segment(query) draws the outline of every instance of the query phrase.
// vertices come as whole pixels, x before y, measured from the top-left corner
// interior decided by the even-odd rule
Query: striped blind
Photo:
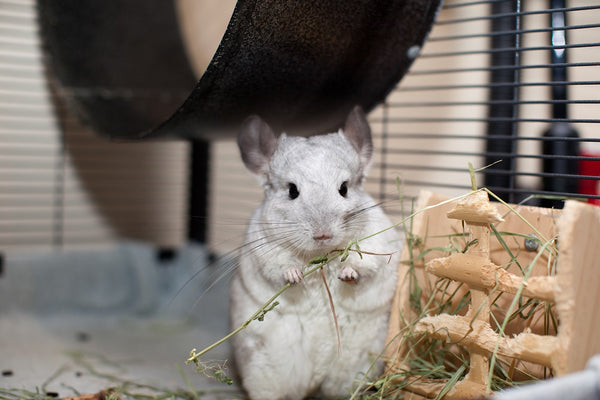
[[[64,103],[63,93],[46,70],[37,24],[35,0],[0,0],[0,250],[58,249],[104,245],[127,239],[145,241],[161,246],[180,246],[186,241],[187,208],[188,144],[183,142],[114,143],[95,135],[79,121]]]

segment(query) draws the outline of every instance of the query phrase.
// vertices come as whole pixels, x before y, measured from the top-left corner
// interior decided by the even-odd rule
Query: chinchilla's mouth
[[[316,233],[311,236],[302,240],[298,240],[288,243],[289,248],[293,249],[301,258],[309,260],[313,258],[328,255],[337,250],[342,250],[348,245],[349,238],[344,235],[335,235],[327,233]]]
[[[315,253],[319,253],[316,255],[323,255],[327,254],[336,250],[341,250],[345,248],[347,243],[345,241],[343,242],[340,241],[340,238],[322,238],[318,239],[313,239],[312,246]]]
[[[335,249],[337,244],[331,239],[320,239],[318,240],[314,240],[314,247],[319,250],[323,250],[330,251]]]

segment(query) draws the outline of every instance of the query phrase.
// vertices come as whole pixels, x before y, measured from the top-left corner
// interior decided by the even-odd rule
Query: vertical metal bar
[[[389,106],[387,102],[384,102],[382,109],[383,114],[382,117],[382,131],[380,147],[380,159],[381,163],[380,172],[380,177],[379,200],[380,202],[384,202],[386,199],[386,183],[387,161],[388,132],[388,126]]]
[[[551,80],[553,84],[551,88],[551,94],[554,101],[552,109],[552,117],[554,121],[543,136],[552,140],[543,141],[542,154],[556,156],[549,158],[544,158],[543,171],[550,174],[563,174],[577,175],[579,171],[579,160],[575,158],[567,158],[563,156],[579,156],[579,142],[575,140],[560,140],[566,138],[579,138],[578,133],[568,121],[568,85],[562,84],[568,80],[566,65],[568,61],[567,54],[567,30],[565,29],[567,25],[565,8],[566,4],[565,0],[550,0],[549,5],[553,11],[549,14],[550,18],[549,22],[551,27],[550,41],[552,46],[550,53],[551,69]],[[543,191],[570,193],[578,193],[578,182],[576,178],[548,176],[543,179]],[[540,205],[546,207],[562,208],[564,204],[561,200],[542,199]]]
[[[58,147],[55,155],[56,159],[54,166],[55,169],[54,180],[52,234],[52,245],[56,250],[60,250],[64,247],[65,241],[65,231],[64,227],[65,217],[65,189],[66,191],[65,176],[66,161],[67,153],[65,147],[65,127],[60,114],[57,119],[56,129],[58,129]],[[56,95],[53,91],[54,87],[49,84],[49,89],[52,94],[51,103],[55,104],[55,110],[59,110],[56,104]]]
[[[208,200],[209,188],[210,142],[201,140],[196,140],[191,142],[191,157],[190,164],[191,166],[189,188],[189,207],[188,236],[190,240],[202,243],[206,243],[208,239]]]
[[[549,21],[551,29],[550,36],[550,41],[552,48],[550,52],[552,82],[567,82],[567,67],[563,66],[568,62],[566,45],[567,43],[567,33],[566,29],[567,24],[565,11],[560,10],[558,11],[552,11],[549,15]],[[553,100],[559,100],[566,101],[568,98],[568,87],[565,85],[552,85],[551,91]],[[566,102],[554,102],[552,109],[552,114],[553,118],[566,119],[568,114],[567,106]],[[551,10],[564,9],[566,5],[564,0],[549,0]]]
[[[490,101],[504,101],[504,103],[491,105],[488,110],[488,116],[486,152],[491,153],[503,153],[515,155],[517,151],[516,140],[503,138],[494,138],[494,136],[507,136],[516,137],[518,133],[518,101],[519,93],[518,84],[520,77],[518,66],[520,62],[519,50],[520,44],[521,6],[520,0],[493,2],[491,6],[493,15],[506,15],[491,20],[491,30],[498,33],[507,32],[506,34],[492,35],[490,48],[500,50],[491,54],[490,67],[506,67],[492,69],[491,76]],[[493,190],[507,201],[515,202],[515,195],[516,179],[514,173],[516,169],[516,159],[511,156],[504,157],[488,156],[485,161],[486,165],[494,164],[485,171],[485,185]]]

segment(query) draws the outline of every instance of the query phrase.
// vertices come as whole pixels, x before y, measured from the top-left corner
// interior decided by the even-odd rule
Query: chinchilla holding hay
[[[231,289],[231,320],[234,326],[239,326],[262,306],[264,302],[288,282],[294,284],[278,298],[279,305],[265,314],[263,321],[251,324],[233,339],[234,354],[243,385],[252,399],[300,399],[315,393],[329,397],[347,396],[366,372],[373,376],[381,372],[382,363],[374,361],[384,348],[390,305],[396,285],[396,270],[402,244],[395,229],[388,229],[392,224],[378,205],[361,187],[373,153],[370,129],[362,109],[357,107],[348,115],[344,128],[335,133],[308,137],[290,137],[284,134],[277,138],[267,123],[256,116],[248,117],[237,139],[243,160],[249,171],[256,175],[265,192],[264,201],[253,214],[247,230],[246,243],[240,254],[240,265],[233,279]],[[353,250],[343,262],[338,258],[326,265],[323,269],[335,306],[341,339],[341,352],[338,352],[338,339],[325,285],[319,272],[304,277],[303,268],[311,259],[346,247],[349,242],[383,231],[360,242],[361,254]]]

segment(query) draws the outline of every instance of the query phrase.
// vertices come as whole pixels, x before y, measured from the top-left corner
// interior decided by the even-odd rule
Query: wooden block
[[[436,335],[447,334],[448,338],[480,353],[488,353],[498,346],[500,356],[514,357],[553,367],[555,376],[582,370],[591,356],[600,352],[600,273],[595,269],[600,267],[600,207],[574,201],[567,201],[561,217],[561,211],[533,207],[515,206],[518,217],[502,204],[497,206],[504,219],[495,224],[497,231],[512,233],[504,237],[504,244],[493,237],[490,244],[491,262],[482,263],[483,269],[445,270],[450,264],[456,264],[463,255],[453,256],[447,264],[432,262],[430,268],[443,270],[442,275],[459,279],[479,290],[489,290],[492,283],[497,288],[513,294],[522,282],[522,271],[531,268],[531,274],[521,292],[526,295],[548,301],[555,300],[560,325],[558,337],[540,336],[517,326],[506,330],[507,336],[500,339],[484,321],[474,321],[470,316],[466,325],[464,316],[438,316],[425,319],[417,326],[416,331],[427,331]],[[464,227],[460,221],[451,221],[443,218],[455,205],[448,203],[430,209],[435,204],[446,202],[447,198],[430,192],[422,192],[416,209],[428,208],[426,212],[418,214],[412,222],[412,233],[421,249],[438,247],[443,248],[449,240],[444,235],[463,232]],[[401,368],[406,349],[398,338],[407,333],[405,322],[411,318],[408,296],[410,288],[408,264],[401,264],[400,273],[388,338],[391,344],[387,354],[389,358],[388,368],[392,371]],[[431,289],[436,278],[424,271],[424,265],[433,259],[448,256],[443,250],[430,251],[415,263],[417,280],[424,290]],[[543,243],[552,243],[560,230],[558,247],[560,255],[555,252],[526,251],[523,241],[525,235],[535,234]],[[401,260],[409,260],[421,251],[405,247]],[[559,259],[556,277],[546,277],[552,271],[557,255]],[[417,391],[424,395],[439,383]],[[458,324],[447,323],[444,318],[457,319]],[[505,271],[511,258],[519,261],[514,263]]]
[[[482,354],[489,355],[497,350],[499,355],[512,358],[516,358],[526,361],[533,362],[550,367],[556,352],[560,351],[558,338],[554,336],[546,336],[527,333],[522,333],[514,337],[501,337],[493,331],[489,325],[480,321],[474,321],[461,316],[442,314],[425,318],[418,322],[414,333],[427,333],[433,337],[453,343],[460,343],[471,351]]]
[[[554,291],[555,281],[554,277],[539,276],[530,278],[524,282],[522,277],[509,273],[504,269],[488,261],[487,258],[460,253],[455,253],[448,257],[435,259],[428,262],[426,266],[426,271],[437,276],[450,279],[468,284],[472,288],[483,290],[494,290],[514,294],[523,286],[522,295],[532,297],[545,301],[554,302]]]
[[[576,201],[567,201],[563,210],[563,216],[559,222],[560,235],[559,240],[559,267],[557,273],[557,284],[555,296],[558,306],[558,312],[560,320],[559,335],[564,351],[563,357],[555,367],[555,372],[559,375],[582,370],[591,356],[600,353],[600,207]]]
[[[461,221],[447,218],[447,214],[456,207],[457,201],[449,202],[447,196],[423,190],[419,195],[415,210],[421,210],[440,204],[416,215],[411,222],[412,233],[421,243],[421,250],[404,247],[399,268],[397,288],[391,312],[388,340],[385,356],[388,361],[387,367],[394,371],[402,367],[400,360],[404,359],[407,351],[400,338],[407,333],[405,321],[416,317],[411,313],[408,295],[410,293],[409,266],[405,263],[425,249],[445,248],[449,241],[447,234],[463,234],[463,225]],[[506,272],[523,276],[519,268],[527,268],[537,256],[537,252],[526,251],[524,247],[524,236],[536,233],[524,221],[501,204],[494,204],[504,220],[495,225],[497,230],[523,236],[505,236],[505,243],[513,252],[512,256],[507,253],[503,245],[492,235],[489,246],[490,258],[493,264],[505,268],[514,256],[518,263],[512,263]],[[514,206],[517,212],[534,226],[542,237],[546,239],[554,237],[558,232],[557,221],[561,211],[527,206]],[[434,259],[450,255],[442,250],[432,250],[414,263],[416,268],[415,274],[420,286],[424,289],[423,300],[427,298],[438,278],[425,272],[424,265]],[[535,283],[537,277],[547,276],[549,272],[548,268],[554,261],[552,256],[545,253],[538,257],[529,279]],[[543,333],[543,327],[534,324],[541,317],[534,317],[534,323],[527,327],[520,321],[510,322],[506,329],[507,336],[521,333],[526,328],[531,328],[533,333]],[[507,309],[510,303],[510,295],[499,301],[500,307]],[[502,321],[505,317],[500,311],[494,310],[497,320]],[[458,285],[452,284],[449,289],[454,289]]]
[[[495,204],[489,202],[488,193],[480,190],[472,193],[468,196],[458,201],[452,210],[447,213],[448,218],[456,219],[474,223],[487,224],[491,223],[496,224],[502,222],[503,219],[498,212]]]

